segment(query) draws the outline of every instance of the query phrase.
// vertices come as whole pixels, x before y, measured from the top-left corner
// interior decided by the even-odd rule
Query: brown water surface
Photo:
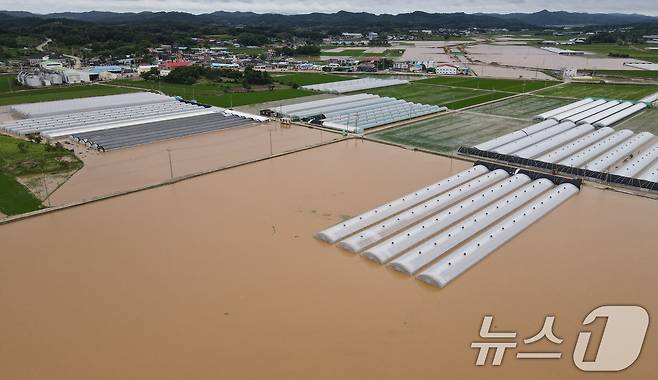
[[[583,317],[601,304],[641,304],[657,318],[656,276],[658,236],[655,231],[658,202],[589,187],[440,291],[312,238],[314,233],[341,220],[468,167],[467,163],[369,142],[351,140],[185,181],[177,184],[57,212],[0,227],[0,379],[360,379],[565,379],[585,377],[570,360]],[[564,354],[560,360],[518,360],[508,351],[501,367],[474,367],[476,352],[470,348],[485,314],[494,315],[494,328],[500,331],[517,330],[520,341],[538,332],[546,315],[556,315],[555,333],[565,341],[560,345],[537,343],[519,351],[559,350]],[[626,379],[651,379],[658,370],[658,334],[652,324],[639,360],[622,374]]]
[[[130,190],[145,186],[163,182],[171,178],[171,174],[176,177],[202,172],[241,162],[260,158],[329,141],[339,138],[338,134],[297,126],[280,126],[279,123],[270,122],[170,140],[161,142],[105,152],[90,150],[81,155],[85,166],[50,196],[52,204],[57,205],[92,199],[96,197]],[[168,149],[171,153],[172,164],[170,168]]]

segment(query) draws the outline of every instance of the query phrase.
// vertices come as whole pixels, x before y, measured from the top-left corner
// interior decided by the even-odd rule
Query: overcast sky
[[[358,0],[354,1],[338,0],[276,0],[272,1],[256,0],[81,0],[0,0],[0,9],[29,11],[39,13],[46,13],[66,11],[86,11],[95,10],[132,12],[145,11],[182,11],[190,13],[206,13],[220,10],[227,11],[251,11],[259,13],[273,12],[290,14],[294,13],[350,11],[364,11],[374,13],[403,13],[417,10],[446,13],[451,12],[464,12],[468,13],[485,12],[509,13],[516,12],[535,12],[543,9],[575,11],[595,13],[638,13],[650,15],[658,15],[658,2],[653,0],[553,0],[549,4],[544,0],[376,0]]]

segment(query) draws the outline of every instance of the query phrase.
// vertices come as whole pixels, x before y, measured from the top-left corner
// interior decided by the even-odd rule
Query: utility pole
[[[45,193],[45,201],[46,199],[48,203],[48,207],[51,207],[51,203],[49,197],[49,193],[47,185],[47,183],[45,175],[43,168],[43,166],[41,166],[42,180],[43,185]]]
[[[165,150],[167,150],[169,163],[170,169],[170,180],[173,180],[173,169],[171,153],[171,149],[169,147]]]

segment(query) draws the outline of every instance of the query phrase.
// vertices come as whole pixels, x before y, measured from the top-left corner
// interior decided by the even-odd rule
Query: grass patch
[[[6,136],[0,134],[0,211],[8,216],[36,210],[42,208],[42,204],[30,191],[17,181],[16,177],[45,173],[49,174],[72,171],[83,166],[82,162],[72,153],[61,147],[39,144]]]
[[[336,75],[332,74],[314,73],[297,73],[293,74],[289,74],[272,77],[275,81],[283,84],[291,86],[295,84],[301,86],[317,84],[334,82],[347,80],[351,80],[356,79],[349,77]]]
[[[510,93],[497,92],[471,88],[453,88],[449,87],[426,85],[423,80],[411,82],[408,84],[367,90],[362,92],[402,99],[412,102],[419,103],[446,106],[452,109],[458,109],[510,96]]]
[[[562,106],[573,102],[573,100],[558,98],[541,97],[530,95],[524,95],[517,97],[503,100],[471,109],[470,111],[484,113],[493,115],[524,118],[530,121],[536,115]]]
[[[491,117],[486,115],[478,115],[467,113],[453,113],[455,114],[442,115],[429,120],[376,133],[369,136],[383,140],[445,153],[454,151],[461,146],[472,146],[495,137],[521,128],[527,125],[527,121]]]
[[[0,75],[0,94],[2,94],[6,93],[20,89],[20,87],[16,82],[16,76],[13,74],[4,74]]]
[[[197,100],[201,103],[222,107],[235,107],[245,105],[255,104],[272,101],[308,96],[317,94],[317,92],[299,89],[281,89],[277,90],[237,93],[226,94],[215,96],[197,96]]]
[[[8,136],[0,135],[0,172],[7,173],[16,177],[26,175],[46,173],[56,173],[72,171],[81,168],[83,164],[74,154],[63,148],[44,144],[38,144],[28,141],[14,138]]]
[[[435,77],[418,81],[418,83],[477,89],[518,93],[534,91],[557,84],[553,81],[524,80],[508,79],[498,79],[474,77],[437,76]]]
[[[167,83],[163,81],[126,80],[116,80],[111,82],[115,84],[141,88],[144,89],[161,91],[170,96],[180,96],[187,99],[192,99],[198,96],[220,95],[235,87],[242,86],[238,83],[224,82],[216,82],[200,81],[192,85]]]
[[[383,57],[390,58],[401,57],[406,49],[387,49],[382,53],[364,53],[363,56],[368,57]]]
[[[111,95],[134,92],[138,90],[100,85],[78,85],[76,86],[60,86],[41,89],[32,89],[0,93],[0,105],[6,105],[39,102],[78,98]]]
[[[658,63],[658,51],[654,50],[646,50],[646,47],[651,47],[651,45],[645,44],[622,45],[601,43],[597,43],[595,44],[579,44],[573,48],[575,49],[595,53],[604,56],[610,56],[610,54],[625,54],[632,58]]]
[[[112,83],[149,89],[159,90],[170,96],[180,96],[187,99],[194,99],[201,103],[222,107],[233,107],[260,103],[317,94],[316,92],[300,89],[284,88],[280,89],[245,92],[229,92],[230,90],[241,86],[241,84],[226,82],[200,82],[192,85],[176,84],[172,84],[164,82],[153,82],[141,80],[136,81],[124,80],[117,80]],[[274,77],[277,81],[280,77]],[[301,80],[302,76],[297,79]]]
[[[605,76],[625,78],[637,78],[654,79],[658,79],[658,71],[642,70],[597,70],[593,72],[593,76]]]
[[[633,117],[628,118],[624,120],[614,127],[618,130],[625,129],[633,130],[632,131],[637,133],[642,132],[649,132],[655,135],[658,135],[658,108],[652,108],[644,111],[640,113]]]
[[[0,212],[6,215],[14,215],[37,210],[42,208],[41,202],[30,192],[12,176],[9,175],[0,171]]]
[[[653,85],[617,84],[598,84],[576,83],[571,83],[561,86],[546,89],[535,93],[537,94],[548,96],[573,98],[596,97],[612,99],[638,100],[648,95],[658,92],[658,87]]]
[[[507,93],[497,92],[490,92],[484,94],[472,97],[449,103],[445,104],[448,108],[453,109],[459,109],[472,106],[505,98],[511,95]]]

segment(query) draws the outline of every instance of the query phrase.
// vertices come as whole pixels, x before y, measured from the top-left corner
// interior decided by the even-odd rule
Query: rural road
[[[36,47],[36,50],[40,52],[43,52],[45,46],[51,42],[53,40],[49,38],[45,38],[47,39],[42,43]]]
[[[63,54],[62,54],[64,57],[69,58],[74,60],[74,68],[80,68],[81,66],[81,60],[79,57],[71,55]],[[43,52],[46,45],[47,45],[53,40],[49,38],[45,38],[47,39],[42,43],[36,47],[36,51]]]

